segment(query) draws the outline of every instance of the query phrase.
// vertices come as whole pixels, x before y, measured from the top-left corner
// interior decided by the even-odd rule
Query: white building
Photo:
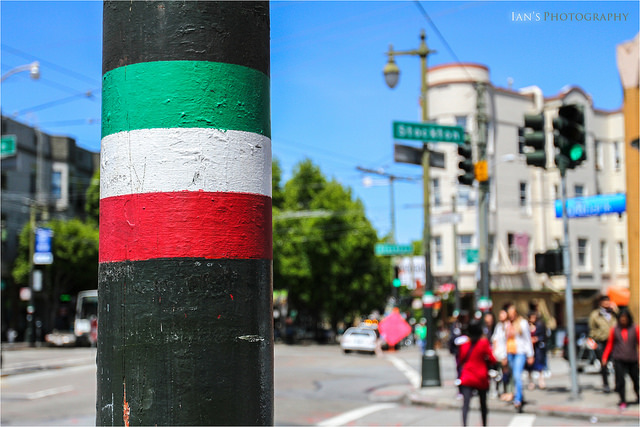
[[[560,175],[553,161],[553,118],[562,104],[579,104],[584,106],[587,137],[587,160],[575,169],[567,171],[567,196],[572,197],[625,192],[624,157],[624,125],[621,111],[608,112],[594,108],[593,101],[581,88],[571,87],[552,97],[545,97],[539,88],[532,87],[516,90],[497,87],[491,83],[488,68],[481,64],[443,64],[430,68],[428,74],[429,91],[428,96],[430,120],[441,124],[462,126],[471,134],[474,147],[477,140],[477,107],[476,82],[487,82],[486,105],[488,120],[487,154],[491,179],[489,218],[491,291],[496,306],[501,298],[525,298],[534,295],[546,301],[552,315],[562,309],[565,278],[561,276],[551,278],[534,273],[534,254],[559,247],[563,240],[562,220],[555,217],[555,201],[560,198]],[[626,256],[626,214],[610,214],[605,216],[569,219],[569,229],[573,287],[577,292],[577,317],[583,295],[585,308],[593,295],[611,285],[628,286],[628,272]],[[431,214],[434,218],[452,211],[452,196],[457,196],[457,211],[463,217],[457,228],[460,291],[475,291],[478,278],[478,264],[467,260],[467,249],[479,248],[477,189],[459,185],[457,181],[459,156],[455,144],[439,143],[431,147],[446,154],[446,169],[431,168],[432,189]],[[545,112],[548,169],[527,166],[519,139],[519,128],[524,127],[524,114]],[[433,224],[432,231],[432,272],[438,285],[449,282],[454,274],[454,224]]]

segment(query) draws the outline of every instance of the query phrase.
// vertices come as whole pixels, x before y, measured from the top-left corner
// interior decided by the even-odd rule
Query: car
[[[588,320],[584,319],[575,320],[576,352],[577,371],[582,372],[589,368],[594,371],[599,372],[601,368],[600,361],[597,356],[596,352],[597,344],[593,339],[589,337],[589,331]],[[563,357],[565,360],[569,360],[568,351],[568,337],[564,336]]]
[[[351,327],[345,331],[340,340],[340,345],[344,353],[349,353],[353,351],[371,353],[369,354],[374,354],[377,347],[377,336],[375,331],[371,329],[365,328]]]

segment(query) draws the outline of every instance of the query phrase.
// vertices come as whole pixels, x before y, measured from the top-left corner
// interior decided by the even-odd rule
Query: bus
[[[97,342],[97,333],[98,321],[97,317],[98,309],[98,290],[88,290],[79,292],[77,297],[76,310],[74,325],[74,334],[76,338],[76,345],[85,345],[96,346]]]

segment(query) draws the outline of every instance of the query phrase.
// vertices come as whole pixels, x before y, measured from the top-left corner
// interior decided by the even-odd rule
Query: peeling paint
[[[123,381],[123,419],[125,427],[129,427],[130,408],[128,403],[126,399],[126,381]]]
[[[258,335],[245,335],[237,337],[238,339],[254,343],[257,342],[261,342],[265,341],[264,337],[262,337]]]

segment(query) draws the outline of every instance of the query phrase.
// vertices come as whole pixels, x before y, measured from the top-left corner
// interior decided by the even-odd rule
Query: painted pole
[[[269,40],[269,2],[158,1],[144,2],[104,1],[100,235],[97,425],[273,425],[272,253]]]

